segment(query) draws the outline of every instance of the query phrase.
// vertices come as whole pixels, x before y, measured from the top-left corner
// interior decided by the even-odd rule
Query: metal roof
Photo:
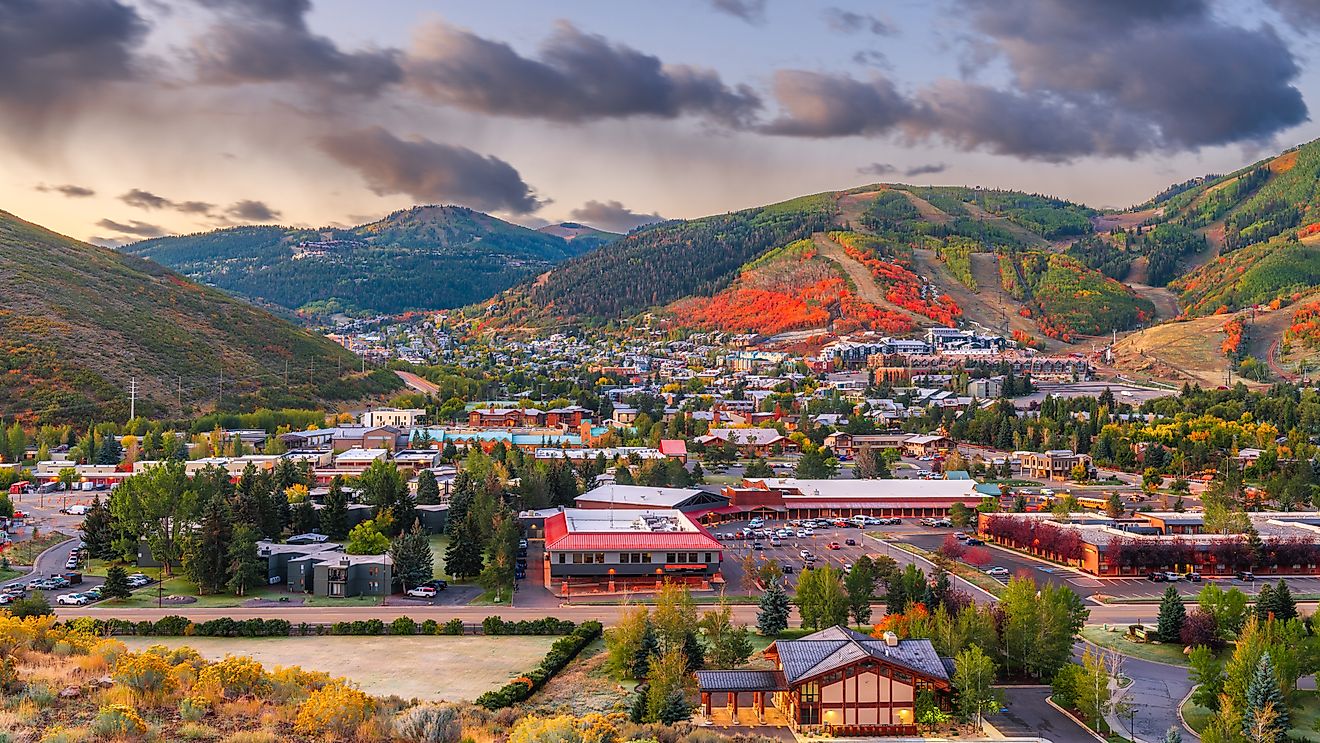
[[[707,692],[780,691],[787,691],[789,687],[783,671],[729,670],[697,670],[696,675],[700,689]]]
[[[797,640],[775,641],[774,647],[787,680],[792,683],[850,665],[860,660],[870,658],[903,668],[931,679],[948,682],[950,677],[944,662],[928,639],[905,639],[890,647],[886,642],[841,626],[834,626]]]

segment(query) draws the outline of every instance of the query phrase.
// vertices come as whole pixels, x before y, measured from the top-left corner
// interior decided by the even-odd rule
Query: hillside
[[[620,238],[622,234],[605,231],[575,222],[562,222],[539,227],[537,232],[558,237],[573,244],[579,251],[583,252],[608,243]]]
[[[139,383],[138,415],[172,416],[215,407],[221,392],[225,409],[265,406],[290,407],[359,399],[397,387],[393,374],[353,375],[360,362],[346,350],[217,290],[195,284],[154,263],[70,239],[0,211],[0,369],[7,381],[0,385],[0,416],[45,422],[127,418],[129,378]]]
[[[350,228],[301,229],[278,227],[238,227],[184,236],[155,238],[123,247],[124,252],[151,259],[195,279],[243,297],[307,313],[336,312],[394,314],[406,311],[451,308],[481,301],[564,260],[606,243],[608,234],[582,227],[562,235],[528,229],[461,206],[421,206],[393,213],[378,221]]]

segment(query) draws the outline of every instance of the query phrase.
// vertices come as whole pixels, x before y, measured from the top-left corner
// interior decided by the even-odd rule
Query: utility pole
[[[181,416],[183,411],[182,398],[182,380],[181,375],[177,375],[177,403]]]
[[[217,402],[217,411],[222,410],[223,392],[223,386],[224,382],[223,371],[221,368],[219,378]]]
[[[130,401],[130,420],[136,418],[135,410],[135,406],[137,394],[138,391],[135,376],[130,379],[129,391]]]

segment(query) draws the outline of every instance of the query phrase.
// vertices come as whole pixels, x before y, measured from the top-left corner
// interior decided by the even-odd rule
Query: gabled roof
[[[842,626],[833,626],[797,640],[776,641],[773,646],[787,681],[793,683],[812,678],[866,659],[872,659],[902,668],[932,680],[949,683],[950,677],[946,666],[928,639],[904,639],[892,647],[881,639],[877,639]]]

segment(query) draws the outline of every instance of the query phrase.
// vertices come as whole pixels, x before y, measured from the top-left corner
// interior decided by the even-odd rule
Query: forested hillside
[[[127,417],[129,379],[136,379],[139,390],[138,415],[174,416],[222,404],[227,409],[257,407],[303,407],[362,398],[396,388],[400,382],[390,372],[358,375],[359,359],[329,340],[305,332],[249,304],[187,280],[155,263],[77,241],[0,212],[0,372],[6,381],[0,385],[0,416],[39,422],[76,421]]]
[[[124,247],[125,252],[148,258],[237,295],[303,312],[399,313],[404,311],[450,308],[481,301],[564,260],[607,242],[610,234],[586,229],[574,231],[574,239],[524,228],[466,208],[447,206],[422,206],[394,213],[381,220],[349,229],[298,229],[278,227],[240,227],[186,236],[155,238]]]

